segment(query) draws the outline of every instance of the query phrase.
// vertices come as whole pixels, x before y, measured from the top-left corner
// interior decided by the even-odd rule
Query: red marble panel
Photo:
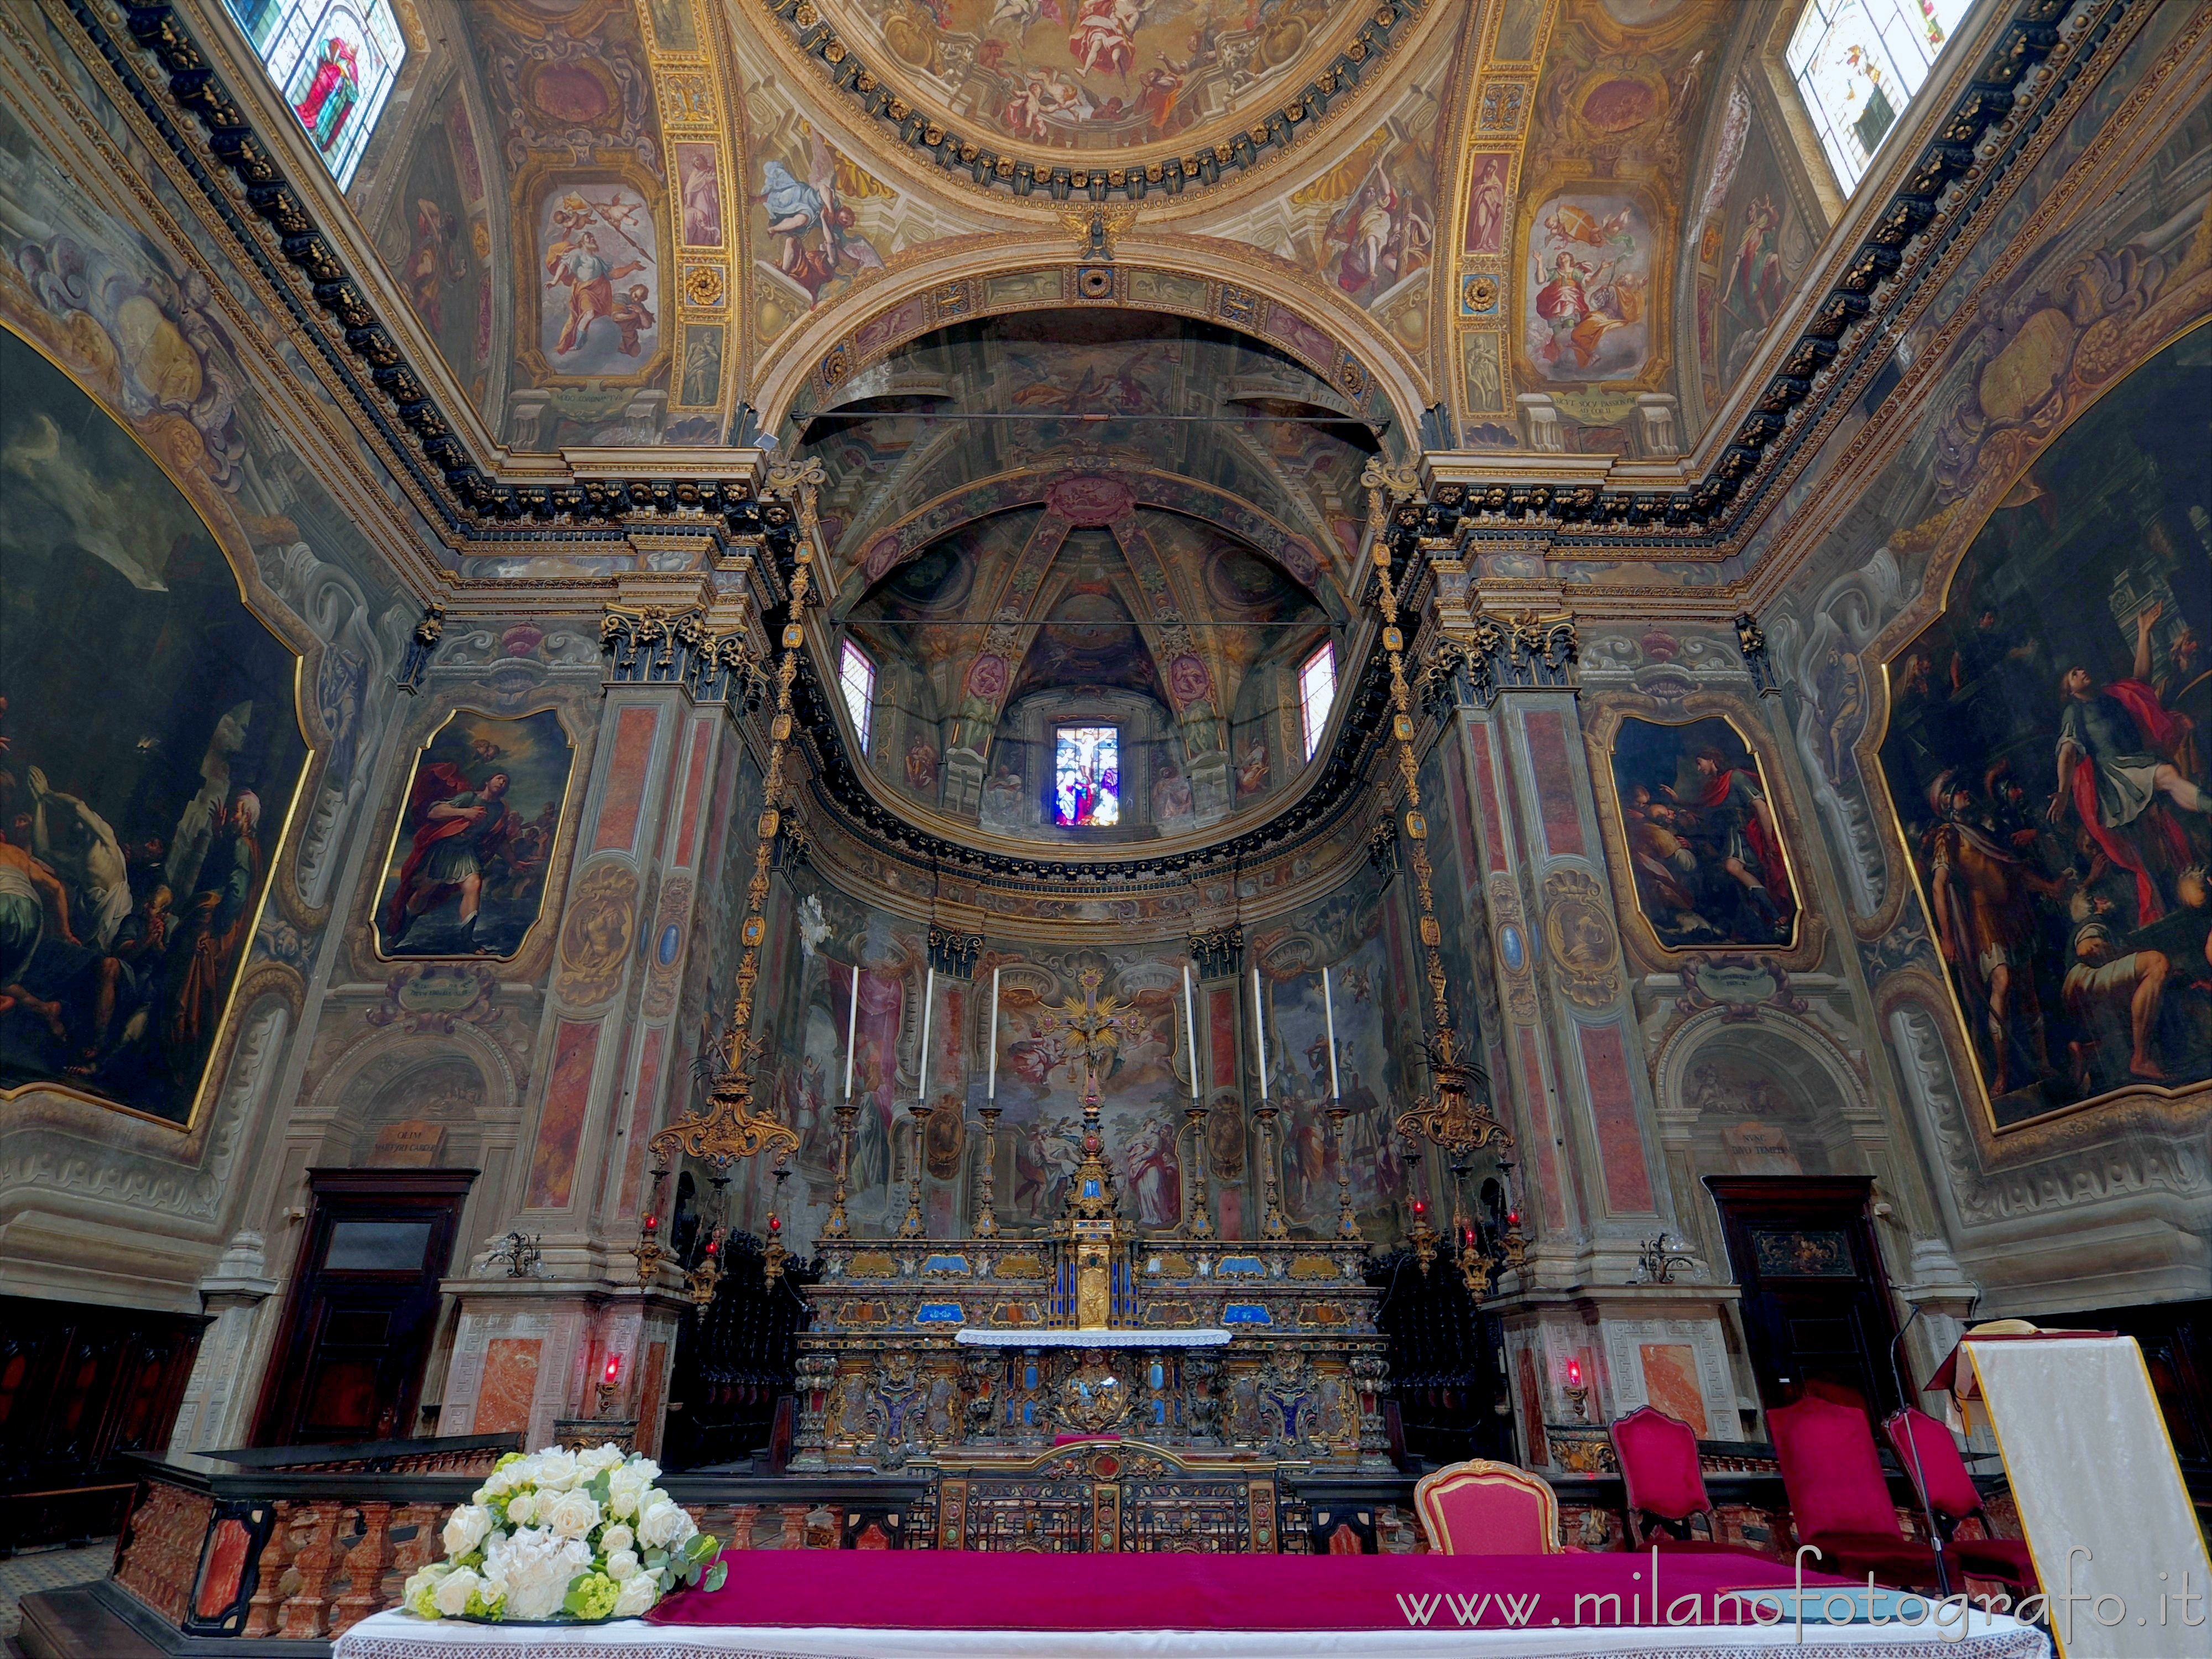
[[[489,1342],[472,1431],[480,1435],[529,1430],[543,1343],[540,1338],[495,1338]]]
[[[1541,1395],[1533,1352],[1525,1347],[1518,1354],[1518,1376],[1522,1421],[1527,1437],[1529,1462],[1540,1465],[1548,1461],[1547,1443],[1545,1432]]]
[[[693,724],[690,754],[684,787],[675,858],[679,867],[690,866],[696,848],[698,817],[703,794],[706,763],[713,745],[713,720],[702,719]]]
[[[1653,1212],[1654,1203],[1620,1027],[1579,1027],[1578,1036],[1601,1163],[1608,1206],[1613,1212]]]
[[[665,1340],[649,1343],[638,1391],[637,1450],[647,1455],[657,1455],[660,1446],[664,1419],[665,1372],[668,1346]]]
[[[1529,1109],[1529,1131],[1533,1139],[1539,1201],[1547,1230],[1565,1230],[1567,1221],[1551,1116],[1547,1106],[1540,1053],[1533,1029],[1522,1027],[1516,1032]]]
[[[653,1028],[646,1034],[634,1089],[626,1161],[617,1212],[618,1220],[636,1217],[643,1180],[643,1170],[653,1121],[666,1033],[662,1028]]]
[[[1208,1003],[1212,1057],[1212,1084],[1214,1088],[1234,1088],[1237,1083],[1237,998],[1234,991],[1218,988],[1208,993]]]
[[[1507,868],[1506,843],[1496,789],[1496,775],[1493,763],[1490,727],[1476,724],[1468,728],[1471,750],[1474,793],[1481,817],[1488,869],[1499,872]]]
[[[646,706],[623,708],[616,721],[612,752],[604,788],[593,850],[632,850],[642,805],[645,782],[659,718],[659,710]]]
[[[1459,852],[1463,878],[1471,888],[1479,890],[1480,884],[1474,878],[1478,866],[1473,831],[1473,817],[1468,798],[1468,784],[1457,751],[1446,750],[1443,768],[1455,842]]]
[[[1688,1344],[1642,1344],[1640,1352],[1647,1396],[1650,1405],[1692,1425],[1700,1437],[1709,1437],[1710,1428],[1703,1394],[1698,1378],[1694,1349]]]
[[[1546,710],[1528,714],[1524,727],[1527,747],[1538,793],[1538,804],[1548,851],[1556,855],[1583,855],[1586,848],[1568,756],[1565,718],[1558,711]]]
[[[563,1020],[559,1024],[555,1039],[553,1060],[532,1164],[527,1201],[532,1207],[562,1207],[568,1204],[573,1187],[580,1144],[589,1102],[589,1089],[599,1032],[599,1025]]]

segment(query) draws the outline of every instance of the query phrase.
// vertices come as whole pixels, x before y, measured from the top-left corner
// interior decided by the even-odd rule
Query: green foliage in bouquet
[[[661,1472],[653,1461],[609,1444],[581,1453],[557,1448],[504,1456],[483,1485],[449,1517],[442,1535],[448,1559],[412,1575],[404,1589],[404,1606],[416,1616],[507,1622],[592,1622],[642,1615],[680,1582],[718,1589],[726,1577],[717,1540],[699,1531],[689,1515],[655,1484]]]

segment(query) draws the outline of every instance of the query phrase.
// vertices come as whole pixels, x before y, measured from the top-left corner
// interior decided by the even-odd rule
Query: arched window
[[[225,0],[228,9],[340,188],[348,187],[406,55],[406,41],[388,0]]]
[[[1975,0],[1807,0],[1785,51],[1785,62],[1840,185],[1846,194],[1856,189],[1885,138],[1928,79],[1935,62]]]
[[[868,752],[876,676],[876,666],[866,653],[848,639],[842,645],[840,664],[840,681],[860,753]]]
[[[1304,757],[1310,761],[1318,745],[1332,708],[1336,689],[1335,653],[1333,641],[1325,641],[1304,659],[1298,671],[1298,692]]]

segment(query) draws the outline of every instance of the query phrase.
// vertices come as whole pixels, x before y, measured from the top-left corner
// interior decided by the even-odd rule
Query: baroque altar
[[[799,1343],[793,1474],[933,1479],[937,1546],[981,1549],[1274,1551],[1279,1498],[1285,1478],[1375,1476],[1391,1471],[1380,1401],[1389,1368],[1376,1315],[1382,1291],[1366,1283],[1367,1245],[1356,1237],[1291,1240],[1271,1205],[1266,1237],[1250,1242],[1215,1238],[1200,1207],[1180,1230],[1142,1237],[1117,1211],[1114,1177],[1103,1154],[1095,1088],[1087,1092],[1082,1154],[1060,1220],[1037,1236],[1002,1235],[987,1207],[969,1238],[932,1242],[914,1224],[890,1239],[855,1240],[836,1230],[817,1242],[821,1276],[803,1290],[812,1316]]]

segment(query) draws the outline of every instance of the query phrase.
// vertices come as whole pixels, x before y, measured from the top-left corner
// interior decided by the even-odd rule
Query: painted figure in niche
[[[927,796],[935,793],[939,780],[939,751],[924,732],[917,731],[910,740],[905,757],[904,769],[908,787],[916,793]]]
[[[1127,1149],[1125,1166],[1129,1189],[1139,1212],[1140,1224],[1163,1229],[1180,1224],[1182,1212],[1182,1179],[1176,1141],[1176,1127],[1169,1121],[1153,1118],[1144,1124]]]
[[[689,406],[703,406],[715,404],[719,393],[724,336],[720,325],[692,327],[686,331],[682,401]]]
[[[1793,938],[1797,908],[1776,814],[1754,758],[1726,720],[1714,716],[1684,726],[1632,719],[1624,723],[1616,742],[1613,766],[1640,908],[1664,946],[1784,945]]]
[[[1880,760],[1997,1125],[2005,1127],[2136,1082],[2182,1088],[2212,1077],[2212,909],[2204,869],[2212,860],[2212,791],[2208,791],[2203,729],[2212,719],[2212,684],[2198,643],[2212,623],[2212,561],[2200,526],[2212,511],[2197,434],[2171,415],[2212,398],[2201,329],[2150,360],[2081,414],[1992,514],[1953,579],[1945,612],[1889,665],[1890,716]]]
[[[684,243],[696,246],[720,246],[722,242],[722,208],[714,148],[706,143],[686,143],[676,146]]]
[[[1267,750],[1264,738],[1256,736],[1248,739],[1240,755],[1237,765],[1238,790],[1241,795],[1256,794],[1265,790],[1268,783],[1269,767]]]
[[[1505,187],[1511,158],[1502,153],[1485,153],[1475,157],[1475,171],[1469,190],[1464,250],[1470,256],[1498,256],[1503,250],[1506,210]]]
[[[1025,797],[1023,776],[1002,760],[996,764],[994,775],[984,787],[981,816],[990,824],[1010,827],[1020,824],[1024,816]]]
[[[1172,761],[1163,758],[1160,775],[1154,782],[1152,792],[1152,816],[1157,823],[1166,823],[1191,817],[1194,812],[1194,799],[1191,784]]]
[[[337,146],[344,125],[359,96],[360,79],[357,50],[352,42],[334,36],[325,42],[303,96],[294,103],[295,113],[319,150],[327,156]]]
[[[1740,326],[1762,328],[1770,321],[1786,294],[1788,286],[1777,240],[1783,216],[1770,196],[1761,196],[1752,203],[1730,264],[1722,303],[1735,316]]]
[[[539,915],[574,750],[550,709],[512,720],[459,710],[426,744],[411,779],[377,910],[378,947],[386,956],[513,955]]]
[[[189,501],[126,431],[63,374],[12,335],[0,334],[0,466],[9,504],[0,526],[0,1090],[50,1083],[179,1124],[187,1118],[254,928],[289,808],[308,761],[296,702],[297,658],[241,603],[234,572]]]

